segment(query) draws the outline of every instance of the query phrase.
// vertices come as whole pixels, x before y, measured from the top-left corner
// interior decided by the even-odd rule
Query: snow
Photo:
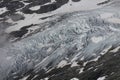
[[[97,43],[98,43],[103,40],[103,37],[99,36],[100,37],[95,37],[95,36],[91,38],[92,42]]]
[[[40,27],[38,26],[33,26],[29,28],[28,27],[28,31],[22,38],[26,37],[28,34],[35,32],[35,30],[36,30]]]
[[[97,60],[101,57],[99,56],[94,59],[89,61],[99,61]]]
[[[96,4],[103,2],[107,0],[82,0],[78,2],[72,2],[71,0],[66,4],[64,5],[60,8],[55,11],[59,13],[64,12],[69,12],[73,11],[71,12],[78,11],[83,11],[95,9],[103,7],[104,6],[99,6]],[[88,4],[89,4],[89,5],[88,6]]]
[[[112,46],[110,46],[106,48],[99,54],[103,55],[108,52],[108,50],[112,48]]]
[[[0,8],[0,15],[6,12],[7,10],[5,6],[4,8]]]
[[[120,46],[110,51],[111,52],[117,52],[120,48]]]
[[[84,62],[83,66],[84,66],[88,65],[86,64],[89,63],[89,61],[85,61],[87,62]]]
[[[72,67],[80,66],[77,64],[79,62],[73,62],[71,66]]]
[[[66,60],[62,60],[58,65],[57,68],[61,68],[65,66],[66,64],[67,66],[67,61]]]
[[[86,58],[84,56],[80,59],[82,61]]]
[[[45,15],[39,14],[33,13],[35,14],[26,14],[20,13],[18,14],[24,15],[25,19],[23,20],[18,21],[14,22],[13,23],[10,19],[6,22],[11,22],[9,23],[17,24],[12,26],[11,26],[6,29],[5,32],[8,33],[12,32],[13,31],[17,31],[21,29],[22,27],[27,26],[33,24],[38,24],[43,23],[47,21],[54,20],[54,18],[42,20],[39,18],[45,17],[43,16],[47,16],[47,14]]]
[[[72,80],[80,80],[77,78],[71,78],[73,79],[69,79]]]
[[[40,6],[35,6],[28,9],[32,10],[36,10],[40,9]]]
[[[39,76],[40,75],[36,75],[30,80],[34,80],[35,78]]]
[[[84,68],[81,68],[79,74],[83,72]]]
[[[105,80],[105,76],[101,77],[100,77],[96,80]]]
[[[34,26],[29,28],[27,28],[29,29],[27,30],[34,31],[40,27],[38,26]]]
[[[29,75],[25,77],[19,80],[28,80],[26,79],[30,76]]]
[[[8,28],[7,28],[5,32],[8,33],[13,32],[11,31],[16,31],[23,27],[24,26],[26,26],[32,24],[38,24],[43,23],[47,21],[49,21],[49,19],[45,20],[47,19],[43,20],[40,20],[40,18],[54,15],[62,15],[63,14],[72,12],[77,11],[84,11],[91,10],[103,7],[104,6],[99,6],[96,4],[103,2],[107,0],[83,0],[78,2],[74,2],[70,0],[68,3],[57,9],[57,10],[46,13],[40,14],[35,14],[37,13],[31,14],[24,14],[20,12],[17,13],[19,13],[23,15],[24,15],[25,19],[23,20],[18,21],[16,22],[12,22],[13,24],[17,24],[12,26]],[[34,6],[36,7],[32,7],[29,9],[33,10],[37,10],[41,7],[39,6]],[[55,1],[53,0],[52,0],[53,2]],[[8,21],[9,23],[9,20]]]
[[[43,79],[39,79],[42,80],[48,80],[50,78],[45,78]]]
[[[46,78],[43,80],[48,80],[50,78]]]

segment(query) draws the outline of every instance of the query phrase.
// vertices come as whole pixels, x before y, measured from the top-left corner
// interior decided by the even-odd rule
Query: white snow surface
[[[72,80],[80,80],[77,78],[71,78],[73,79],[69,79]]]
[[[8,10],[4,7],[2,8],[0,8],[0,15],[6,12]]]
[[[79,62],[73,62],[71,65],[71,67],[75,67],[80,65],[76,64]]]
[[[100,77],[96,80],[105,80],[105,76],[101,77]]]
[[[32,11],[40,9],[40,6],[33,6],[35,7],[31,7],[30,10],[34,10]]]
[[[120,46],[110,51],[110,52],[114,52],[113,53],[118,51],[119,49],[120,51]]]
[[[58,65],[57,68],[61,68],[68,64],[66,60],[62,60]]]
[[[25,77],[19,80],[26,80],[29,76],[29,75]]]

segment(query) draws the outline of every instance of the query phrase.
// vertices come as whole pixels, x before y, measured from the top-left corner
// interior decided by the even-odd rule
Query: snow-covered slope
[[[53,17],[49,19],[50,18],[43,20],[44,16],[46,18],[50,16],[56,15],[60,15],[71,12],[80,11],[85,11],[90,10],[97,9],[110,4],[113,2],[109,0],[80,0],[76,1],[72,0],[58,0],[54,1],[46,0],[44,2],[44,0],[29,1],[31,2],[27,1],[5,1],[3,0],[1,3],[2,7],[1,5],[2,9],[1,7],[2,12],[1,13],[1,17],[7,17],[6,23],[11,23],[13,25],[9,27],[4,31],[7,33],[12,33],[14,31],[21,31],[22,28],[28,26],[32,25],[32,24],[35,25],[46,22],[46,21],[50,21],[55,18],[53,18]],[[20,18],[20,20],[13,19],[15,18],[11,16],[15,15],[13,14],[17,14],[18,16],[14,16]],[[18,37],[21,37],[22,36],[28,32],[30,31],[24,31],[24,33],[20,35],[15,35]],[[106,4],[98,5],[101,3],[105,2],[108,1],[108,3]],[[19,15],[21,16],[22,14],[23,18],[19,17]],[[39,28],[38,26],[36,29],[35,27],[35,30]],[[27,35],[30,34],[29,32]],[[14,6],[14,10],[13,8]],[[33,27],[35,26],[31,26]],[[17,34],[17,32],[15,33]],[[11,15],[8,15],[9,14]]]

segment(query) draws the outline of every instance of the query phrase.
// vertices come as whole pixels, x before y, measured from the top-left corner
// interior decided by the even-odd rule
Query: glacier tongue
[[[106,48],[110,46],[119,45],[118,43],[120,42],[120,30],[119,26],[120,24],[111,23],[106,20],[102,19],[100,14],[102,14],[104,13],[104,9],[102,12],[102,10],[100,11],[91,11],[82,13],[82,12],[75,13],[69,14],[69,17],[59,22],[42,32],[40,32],[29,37],[14,43],[8,46],[6,46],[2,48],[0,48],[0,55],[1,53],[0,60],[0,72],[3,72],[0,75],[1,80],[5,77],[8,76],[11,76],[15,74],[23,74],[29,70],[32,69],[36,72],[42,69],[43,69],[47,70],[53,68],[51,67],[56,67],[59,62],[67,58],[68,63],[69,62],[72,62],[78,60],[80,60],[83,56],[85,61],[86,60],[92,59],[100,55],[100,51],[101,52]],[[119,15],[114,12],[114,15]],[[111,11],[107,11],[107,12],[112,13]]]

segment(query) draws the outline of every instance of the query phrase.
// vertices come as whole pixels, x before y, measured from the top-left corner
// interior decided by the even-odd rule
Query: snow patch
[[[5,6],[4,8],[0,8],[0,15],[6,12],[7,10]]]
[[[71,78],[73,79],[69,79],[72,80],[80,80],[77,78]]]
[[[103,55],[108,52],[109,49],[113,47],[111,46],[110,46],[106,48],[99,54]]]
[[[83,72],[84,68],[81,68],[79,74]]]
[[[66,60],[62,60],[58,65],[57,68],[61,68],[65,66],[66,64],[67,66],[67,61]]]
[[[80,59],[82,61],[86,58],[84,56]]]
[[[28,9],[32,10],[36,10],[40,9],[40,6],[35,6]]]
[[[50,78],[45,78],[43,79],[39,79],[42,80],[48,80]]]
[[[97,60],[101,57],[99,56],[94,59],[89,61],[99,61]]]
[[[26,79],[30,76],[29,75],[25,77],[19,80],[28,80]]]
[[[120,48],[120,46],[110,51],[111,52],[117,52]]]
[[[72,67],[80,66],[77,64],[79,62],[73,62],[71,66]]]
[[[101,77],[100,77],[96,80],[105,80],[105,76]]]

